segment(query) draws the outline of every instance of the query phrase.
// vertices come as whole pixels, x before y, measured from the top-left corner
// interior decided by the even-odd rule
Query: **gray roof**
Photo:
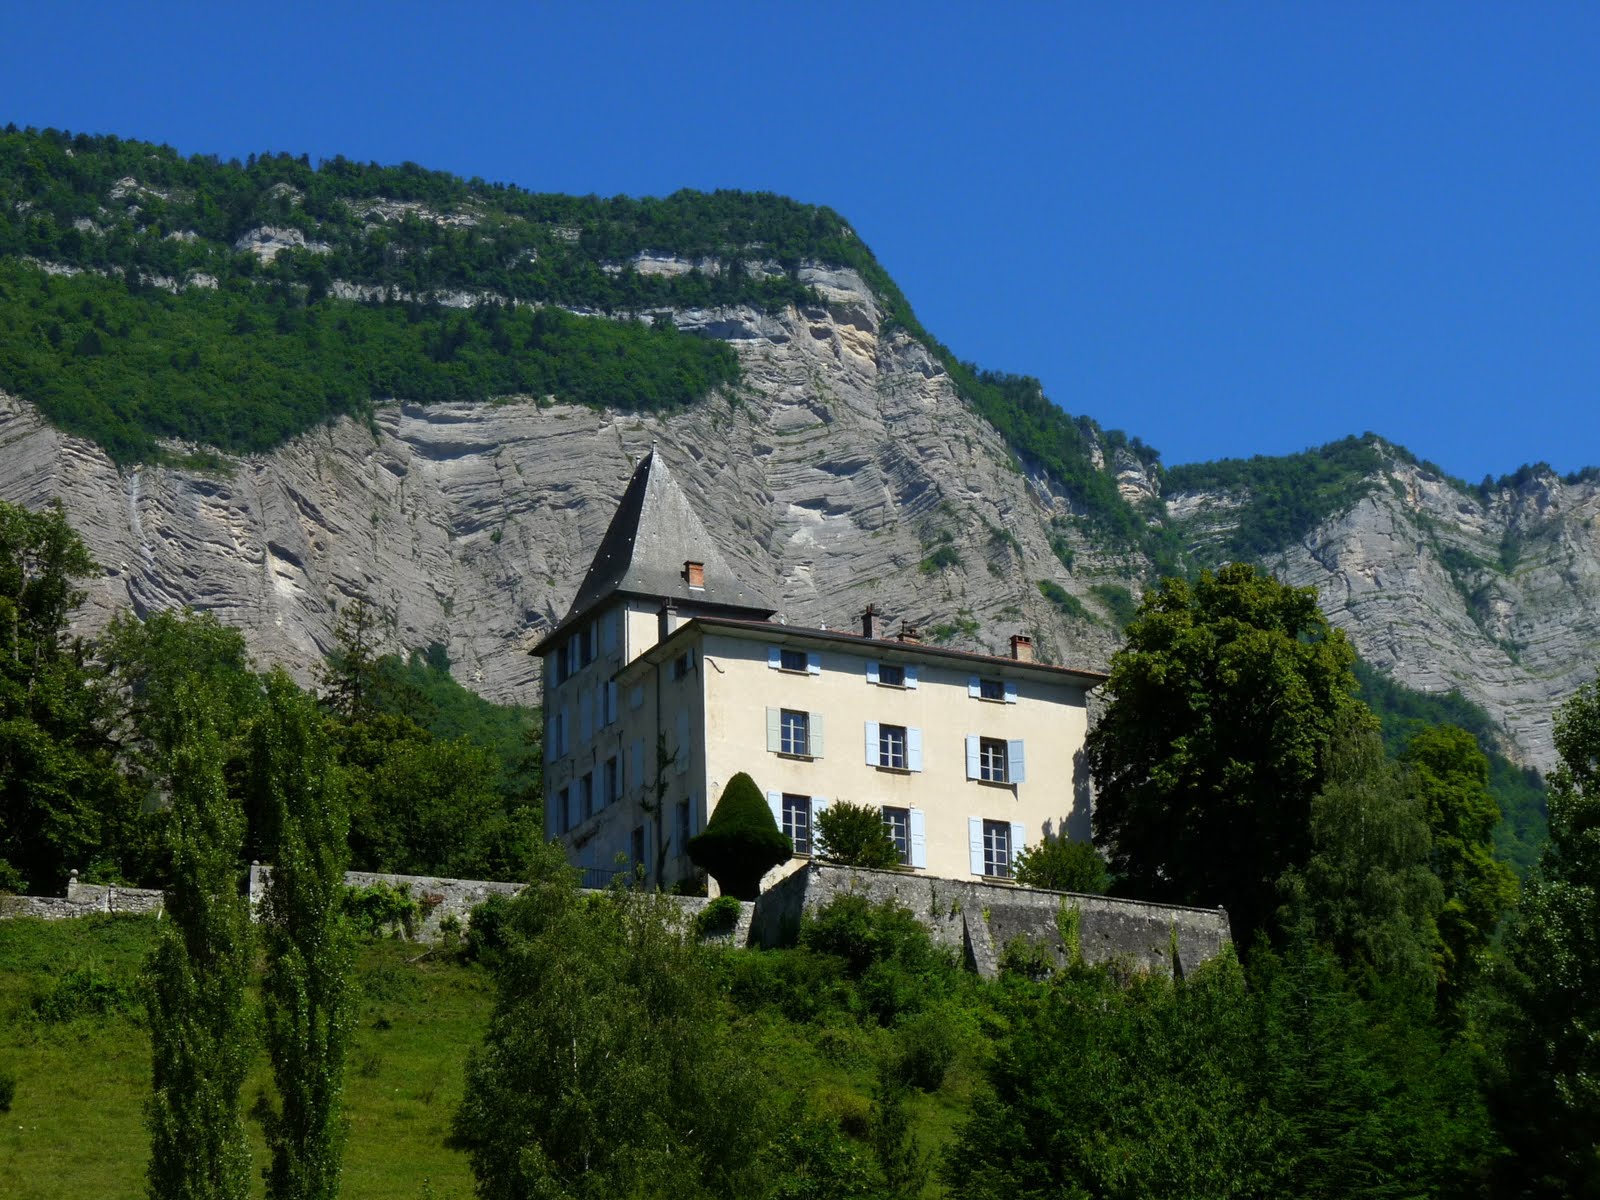
[[[774,611],[767,599],[736,577],[657,450],[653,450],[638,464],[573,603],[554,633],[561,632],[607,598],[617,593],[676,599],[688,606],[745,611],[745,615],[769,616]],[[683,565],[690,560],[704,564],[704,589],[689,589]]]

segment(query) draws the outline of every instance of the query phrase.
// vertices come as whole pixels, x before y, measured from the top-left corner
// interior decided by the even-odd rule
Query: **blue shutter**
[[[588,742],[592,734],[592,720],[593,710],[588,689],[580,689],[578,699],[579,721],[579,729],[578,734],[580,744]]]
[[[912,690],[917,689],[919,681],[919,668],[915,666],[907,666],[904,673],[905,687]]]
[[[1013,865],[1013,874],[1016,857],[1026,848],[1026,827],[1020,823],[1012,823],[1010,827],[1011,835],[1010,858]]]
[[[570,715],[568,707],[564,706],[560,709],[559,720],[559,729],[560,737],[559,742],[558,757],[567,753],[570,749]]]
[[[980,739],[978,735],[968,734],[965,740],[966,778],[970,780],[977,780],[981,778],[980,763]]]
[[[1018,694],[1017,684],[1013,681],[1006,681],[1004,685],[1004,694],[1005,702],[1009,704],[1017,704]]]
[[[773,707],[767,707],[766,712],[767,744],[768,751],[776,753],[781,752],[782,743],[781,738],[781,710]]]
[[[879,722],[867,721],[865,725],[865,763],[870,766],[879,766],[879,741],[880,735]]]
[[[872,684],[876,684],[880,682],[879,669],[879,664],[875,661],[868,661],[865,667],[867,683]]]
[[[807,751],[812,758],[822,758],[824,754],[824,718],[821,712],[813,712],[808,715],[808,744]]]
[[[983,820],[978,817],[969,817],[969,855],[971,872],[976,875],[984,875],[984,869]]]
[[[923,810],[914,807],[909,809],[908,823],[910,858],[910,865],[914,868],[926,868],[927,864],[925,817]]]
[[[1007,779],[1009,783],[1018,784],[1026,782],[1026,777],[1024,751],[1024,742],[1020,739],[1008,741]]]
[[[777,646],[770,646],[768,653],[768,666],[772,669],[781,669],[781,661],[782,655],[781,648]]]
[[[619,685],[614,681],[607,684],[606,700],[607,708],[607,725],[617,721],[619,714]]]
[[[807,670],[810,675],[818,675],[821,673],[820,654],[815,652],[807,652]]]
[[[678,747],[677,772],[681,774],[688,772],[690,752],[689,747],[689,713],[686,709],[677,713],[677,737]]]
[[[601,623],[601,648],[603,652],[608,654],[615,651],[617,638],[617,614],[614,610],[603,617]]]
[[[913,727],[907,729],[907,766],[910,771],[919,772],[923,770],[923,742],[921,729]]]
[[[980,678],[976,675],[970,675],[968,679],[968,694],[970,698],[981,698],[981,683]]]
[[[767,791],[767,801],[775,822],[780,831],[784,831],[783,810],[782,793],[777,791]]]
[[[636,786],[643,786],[645,782],[644,759],[644,738],[635,738],[633,745],[633,774]]]

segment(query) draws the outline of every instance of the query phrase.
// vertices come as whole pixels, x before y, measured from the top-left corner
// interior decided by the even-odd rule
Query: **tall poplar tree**
[[[253,737],[253,780],[260,793],[258,810],[267,816],[274,863],[262,910],[267,964],[263,985],[266,1036],[280,1102],[265,1123],[272,1161],[267,1173],[268,1195],[276,1200],[331,1200],[338,1195],[345,1129],[341,1108],[345,1061],[354,1021],[351,939],[340,912],[348,850],[349,814],[337,766],[315,706],[279,669],[268,678],[265,705]]]
[[[251,930],[247,903],[238,889],[237,869],[244,831],[243,815],[224,783],[222,747],[209,701],[201,689],[186,683],[175,690],[176,730],[171,762],[171,881],[165,893],[166,920],[149,962],[146,977],[153,1064],[153,1090],[146,1109],[152,1144],[147,1179],[149,1200],[243,1200],[248,1194],[250,1158],[239,1096],[254,1047],[245,990],[251,962]]]

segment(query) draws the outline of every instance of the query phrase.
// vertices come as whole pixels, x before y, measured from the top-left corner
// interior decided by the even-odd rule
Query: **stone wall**
[[[1085,895],[1034,890],[1001,883],[942,879],[896,871],[865,870],[808,863],[765,891],[754,904],[742,903],[734,928],[706,939],[718,944],[769,948],[793,944],[803,918],[844,894],[862,895],[874,902],[891,900],[909,909],[929,930],[935,943],[955,951],[971,969],[993,978],[1006,945],[1018,937],[1046,951],[1059,963],[1065,959],[1064,933],[1075,915],[1080,953],[1091,963],[1118,961],[1137,971],[1186,973],[1219,953],[1232,939],[1226,912]],[[354,888],[381,883],[407,891],[420,907],[414,937],[427,942],[440,938],[442,921],[453,916],[465,929],[472,908],[492,895],[515,896],[522,884],[349,871],[345,883]],[[74,871],[65,897],[0,897],[0,917],[66,918],[94,913],[160,913],[163,895],[156,891],[80,883]],[[272,868],[256,863],[249,871],[248,897],[253,910],[262,900]],[[693,897],[668,897],[681,912],[685,928],[711,901]]]
[[[1035,890],[1006,884],[932,878],[901,872],[856,869],[809,863],[763,894],[757,904],[750,942],[765,947],[793,944],[802,918],[843,894],[858,894],[874,902],[891,900],[907,908],[929,929],[935,943],[958,952],[970,968],[986,977],[994,977],[1005,946],[1017,937],[1046,950],[1059,963],[1065,959],[1064,933],[1076,912],[1077,935],[1082,955],[1090,963],[1117,961],[1139,971],[1188,973],[1232,942],[1226,912],[1086,895]]]
[[[164,897],[163,891],[83,883],[78,880],[78,871],[71,872],[66,897],[0,896],[0,918],[19,917],[32,917],[44,919],[62,919],[100,913],[150,914],[162,912]]]
[[[515,896],[524,886],[516,883],[464,880],[449,878],[364,872],[346,872],[345,881],[349,887],[370,887],[380,883],[407,891],[419,906],[418,922],[414,934],[419,940],[430,941],[439,939],[441,923],[448,917],[455,917],[463,929],[469,924],[471,909],[492,895]],[[262,902],[271,867],[256,863],[249,871],[248,897],[253,911]]]

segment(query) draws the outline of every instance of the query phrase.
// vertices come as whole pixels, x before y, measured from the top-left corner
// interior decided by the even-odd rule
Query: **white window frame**
[[[886,805],[880,807],[880,812],[886,831],[900,853],[900,866],[911,866],[910,807]]]
[[[810,735],[810,714],[804,710],[780,709],[780,734],[779,753],[799,757],[809,757],[811,740]]]

